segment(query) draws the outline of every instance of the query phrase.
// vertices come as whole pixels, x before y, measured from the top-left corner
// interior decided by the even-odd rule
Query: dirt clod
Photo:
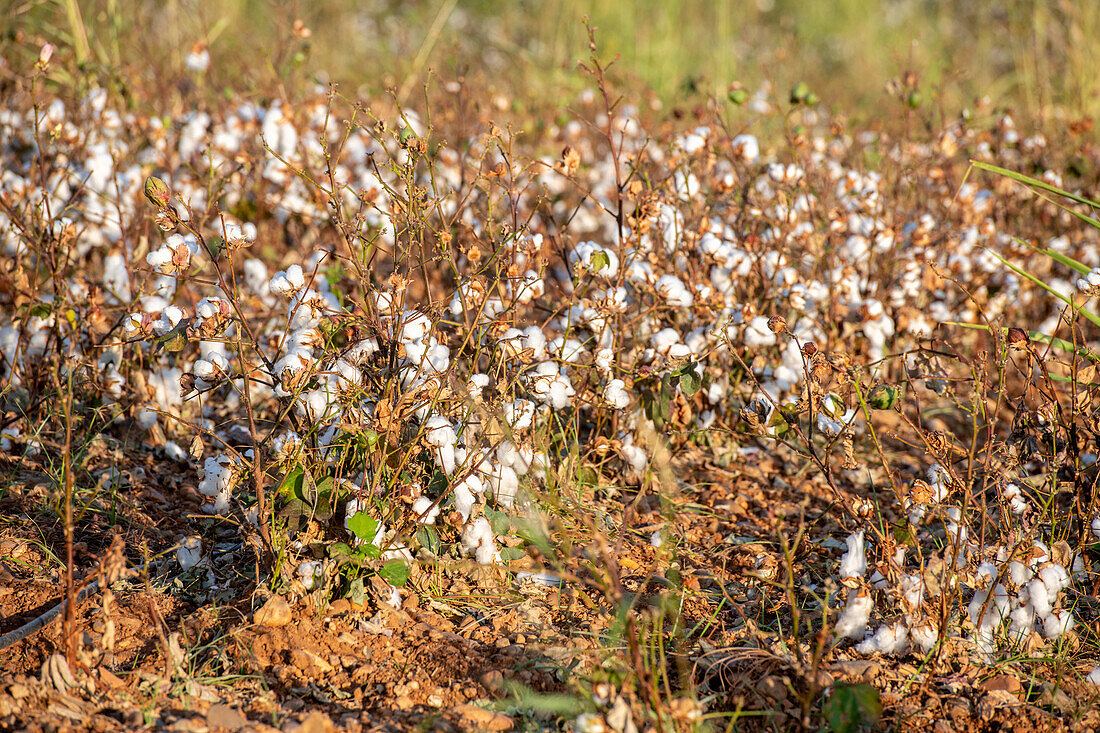
[[[478,730],[497,731],[510,730],[515,723],[508,716],[469,704],[457,705],[449,711],[449,715],[457,720]]]
[[[214,729],[222,728],[234,731],[239,730],[248,724],[248,720],[237,710],[227,705],[221,703],[217,703],[210,706],[206,714],[206,721],[207,725]]]
[[[291,607],[287,601],[279,596],[272,596],[265,603],[254,615],[254,620],[258,625],[276,628],[284,626],[290,622],[292,617]]]

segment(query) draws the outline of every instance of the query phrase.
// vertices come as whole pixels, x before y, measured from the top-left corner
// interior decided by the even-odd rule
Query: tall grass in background
[[[722,97],[732,81],[753,87],[770,80],[780,91],[797,81],[807,81],[827,104],[858,120],[880,103],[886,82],[908,71],[918,73],[925,102],[936,100],[950,116],[984,96],[1029,118],[1080,117],[1100,114],[1100,83],[1093,72],[1100,61],[1100,3],[1068,0],[1014,0],[1008,2],[913,0],[751,0],[735,3],[704,0],[520,0],[504,3],[488,0],[334,0],[314,3],[265,0],[167,0],[161,4],[126,0],[26,0],[0,21],[0,37],[32,40],[24,51],[37,53],[37,41],[50,40],[78,56],[92,75],[122,66],[141,79],[177,69],[194,41],[209,42],[214,63],[210,92],[248,78],[259,84],[300,68],[305,81],[320,69],[368,94],[393,86],[408,94],[433,68],[449,76],[484,75],[503,92],[558,89],[577,82],[573,64],[588,53],[582,16],[598,28],[602,47],[621,56],[616,71],[650,86],[664,102],[683,101],[684,90]],[[293,24],[300,17],[313,34],[303,38]],[[143,52],[119,54],[122,48]]]

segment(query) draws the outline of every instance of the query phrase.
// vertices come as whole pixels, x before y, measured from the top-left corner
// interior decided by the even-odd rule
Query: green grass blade
[[[1092,269],[1075,259],[1049,248],[1042,248],[1020,239],[1014,237],[1013,241],[1026,246],[1039,253],[1045,255],[1058,262],[1073,269],[1079,273],[1087,275]]]
[[[1026,278],[1047,291],[1071,307],[1077,312],[1083,315],[1095,324],[1100,326],[1100,316],[1087,309],[1075,307],[1071,299],[1063,295],[1048,285],[1040,279],[1032,275],[1009,261],[993,250],[986,247],[987,251],[1019,275]]]
[[[972,160],[971,164],[976,168],[1001,175],[1033,188],[1038,188],[1053,194],[1067,198],[1078,203],[1083,204],[1095,209],[1100,209],[1100,204],[1091,200],[1069,192],[1038,179],[1017,172],[984,162]],[[1096,220],[1088,219],[1099,225]]]

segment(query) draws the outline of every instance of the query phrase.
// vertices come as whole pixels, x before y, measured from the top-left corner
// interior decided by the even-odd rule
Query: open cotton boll
[[[202,495],[214,498],[213,509],[215,513],[224,514],[228,509],[228,502],[237,478],[237,473],[234,469],[234,462],[229,456],[221,455],[206,458],[204,465],[204,478],[199,482],[198,490]]]
[[[440,416],[432,416],[425,423],[425,432],[424,439],[433,449],[433,454],[438,464],[447,476],[454,473],[456,463],[455,458],[454,447],[457,441],[457,434],[453,426],[447,419]]]
[[[742,338],[745,347],[751,349],[759,348],[769,346],[776,344],[777,340],[776,334],[771,331],[768,325],[768,318],[761,316],[755,316],[745,327]]]
[[[185,539],[177,549],[176,558],[183,571],[185,572],[196,566],[200,562],[202,545],[200,537],[196,536],[190,536]]]
[[[1035,574],[1025,565],[1017,561],[1013,561],[1009,563],[1009,577],[1012,583],[1018,586],[1024,586]]]
[[[649,458],[645,450],[639,446],[631,444],[625,444],[620,447],[620,452],[623,458],[634,473],[639,474],[644,473],[648,464]]]
[[[513,401],[503,403],[503,408],[505,420],[512,429],[517,430],[522,430],[531,426],[535,413],[535,405],[531,401],[520,398]]]
[[[419,520],[423,524],[433,525],[440,513],[441,509],[439,505],[434,503],[431,498],[422,495],[415,500],[412,506],[412,512]]]
[[[693,304],[694,300],[690,291],[676,275],[666,274],[657,279],[656,291],[671,308],[688,308]]]
[[[176,441],[167,441],[163,448],[166,456],[171,460],[183,463],[188,462],[188,455]]]
[[[486,479],[487,486],[497,504],[506,507],[511,507],[515,502],[519,487],[519,477],[515,470],[510,466],[495,464]]]
[[[1028,503],[1018,484],[1009,482],[1002,490],[1002,496],[1009,505],[1012,512],[1018,516],[1024,514],[1028,508]]]
[[[1051,612],[1052,604],[1053,600],[1046,585],[1039,579],[1035,579],[1028,582],[1026,587],[1029,605],[1034,609],[1036,616],[1041,618],[1048,616]]]
[[[839,574],[840,579],[857,578],[862,578],[866,572],[867,568],[864,541],[864,531],[862,530],[849,536],[846,540],[848,550],[841,558]]]
[[[416,341],[428,335],[432,328],[432,322],[426,313],[415,311],[406,311],[402,319],[401,328],[398,338],[402,343],[408,343]]]
[[[1052,640],[1060,638],[1071,631],[1075,625],[1075,621],[1072,612],[1068,610],[1063,611],[1047,615],[1043,620],[1043,633],[1046,638]]]
[[[910,638],[922,651],[927,652],[931,650],[938,639],[939,634],[938,629],[935,625],[930,622],[926,621],[913,626],[910,631]]]
[[[625,382],[617,378],[609,381],[604,390],[603,396],[608,405],[614,409],[619,410],[625,409],[630,403],[630,396],[625,387]]]
[[[1060,591],[1066,588],[1070,585],[1071,581],[1069,574],[1063,566],[1055,563],[1049,563],[1039,568],[1038,577],[1046,587],[1050,598],[1055,598]]]
[[[731,146],[734,156],[747,163],[756,163],[759,159],[760,154],[759,143],[756,137],[750,134],[740,134],[733,138],[731,142]]]
[[[467,524],[462,533],[462,540],[463,546],[467,553],[474,556],[475,560],[482,565],[489,565],[500,561],[500,557],[496,547],[492,528],[487,518],[482,516]]]
[[[313,590],[322,571],[322,561],[302,561],[297,568],[297,575],[304,588],[308,591]]]
[[[612,349],[606,348],[602,348],[597,351],[594,356],[594,364],[603,374],[610,374],[614,360],[614,353]],[[1100,523],[1100,517],[1098,517],[1097,522]]]
[[[519,477],[527,474],[534,457],[534,451],[527,445],[516,445],[508,440],[503,440],[496,449],[497,460],[503,465],[512,468]]]
[[[303,270],[300,265],[291,265],[287,270],[278,272],[273,276],[268,284],[268,288],[270,292],[288,298],[292,297],[305,287],[305,278]]]
[[[904,624],[898,623],[891,626],[886,625],[880,626],[874,635],[862,641],[855,647],[856,651],[862,654],[871,654],[878,653],[892,655],[904,652],[908,646],[908,629]]]
[[[1036,616],[1034,610],[1030,604],[1023,604],[1012,610],[1009,614],[1009,622],[1010,636],[1020,639],[1026,638],[1034,629],[1036,620]]]
[[[874,605],[871,597],[862,591],[850,590],[847,604],[845,608],[837,622],[834,630],[838,638],[844,638],[862,640],[867,634],[867,623]]]
[[[461,515],[464,522],[468,521],[476,501],[476,495],[484,492],[484,487],[480,478],[475,475],[471,475],[452,488],[452,498],[455,510]]]
[[[581,264],[590,271],[595,270],[598,276],[608,279],[612,279],[617,275],[619,267],[619,258],[614,251],[591,241],[582,241],[567,255],[570,268],[575,272]]]
[[[923,600],[924,584],[922,577],[920,575],[912,574],[910,575],[901,575],[898,579],[898,587],[905,602],[912,608],[918,608]]]
[[[1100,686],[1100,666],[1093,669],[1087,676],[1087,681],[1094,685]]]

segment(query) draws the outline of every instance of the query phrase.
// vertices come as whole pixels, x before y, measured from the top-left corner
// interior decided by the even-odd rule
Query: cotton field
[[[458,112],[464,81],[444,80],[423,105],[353,97],[319,84],[298,98],[227,99],[181,112],[152,99],[131,105],[100,87],[66,98],[30,81],[0,107],[0,442],[4,633],[0,725],[20,729],[67,695],[70,724],[94,726],[121,689],[153,713],[101,724],[180,729],[197,714],[208,728],[232,727],[219,705],[259,730],[322,722],[345,729],[450,725],[442,729],[699,730],[934,726],[1095,727],[1100,667],[1097,363],[1100,236],[1093,210],[1096,156],[1072,163],[1042,135],[987,107],[914,134],[851,126],[805,92],[756,91],[752,114],[784,114],[781,134],[714,108],[667,118],[611,92],[597,64],[590,85],[550,123],[483,109],[472,121]],[[64,598],[63,619],[41,631],[19,629]],[[201,79],[211,56],[200,44],[185,57],[188,72]],[[53,54],[44,48],[30,80],[46,75]]]

